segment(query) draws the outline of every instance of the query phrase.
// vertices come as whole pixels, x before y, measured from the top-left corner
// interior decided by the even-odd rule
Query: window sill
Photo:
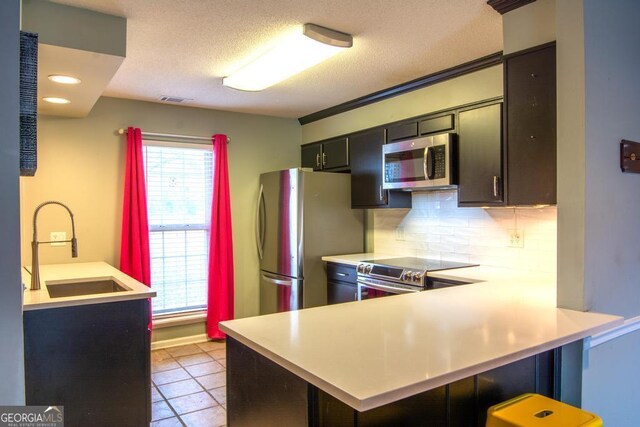
[[[206,320],[206,310],[202,310],[202,311],[186,313],[177,313],[174,315],[167,315],[161,316],[157,318],[153,318],[152,324],[154,329],[160,329],[168,327],[198,323],[202,322]]]

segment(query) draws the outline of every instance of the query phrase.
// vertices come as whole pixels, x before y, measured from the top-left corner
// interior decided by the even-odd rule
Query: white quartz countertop
[[[27,288],[24,292],[23,308],[25,311],[32,310],[92,304],[150,298],[156,296],[156,292],[148,287],[105,262],[92,262],[88,263],[80,263],[45,265],[40,266],[40,277],[41,289],[33,291],[30,289],[31,273],[31,266],[23,267],[22,272],[22,281]],[[51,298],[47,289],[47,284],[54,284],[100,280],[111,279],[124,286],[128,290],[121,292]]]
[[[555,276],[498,268],[472,267],[438,272],[434,277],[481,282],[455,287],[334,305],[223,322],[220,328],[230,336],[356,409],[364,411],[561,346],[621,324],[623,319],[617,316],[582,312],[556,308]],[[346,257],[324,257],[326,261],[347,263],[370,258],[368,254],[357,254]]]
[[[351,265],[355,266],[362,261],[375,259],[396,258],[403,257],[403,255],[394,255],[379,253],[375,253],[371,252],[369,253],[364,253],[341,255],[330,256],[326,256],[322,257],[322,261]]]

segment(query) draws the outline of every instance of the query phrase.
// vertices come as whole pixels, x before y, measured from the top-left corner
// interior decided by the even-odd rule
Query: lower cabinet
[[[488,408],[494,405],[525,393],[536,393],[560,400],[561,361],[563,346],[428,390],[361,413],[279,365],[232,338],[227,338],[227,402],[228,424],[235,427],[326,426],[362,427],[369,426],[462,427],[485,426]],[[564,383],[571,388],[575,387],[575,379],[571,378]]]
[[[328,304],[333,304],[356,301],[357,299],[357,286],[349,283],[339,282],[327,281],[327,291],[328,293],[327,298]]]
[[[327,263],[327,298],[328,304],[333,304],[356,301],[357,297],[356,266],[333,263]]]
[[[63,406],[66,426],[140,426],[149,425],[151,417],[149,305],[147,299],[25,311],[23,315],[24,327],[26,405]]]

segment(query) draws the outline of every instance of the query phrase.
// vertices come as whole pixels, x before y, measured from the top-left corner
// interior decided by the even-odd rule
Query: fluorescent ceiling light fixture
[[[58,83],[70,85],[77,84],[81,83],[81,80],[77,78],[71,76],[54,74],[48,76],[48,79],[56,83]]]
[[[54,97],[44,97],[43,100],[50,103],[59,104],[69,104],[70,102],[70,100],[64,98]]]
[[[278,83],[311,67],[325,60],[339,52],[353,45],[353,40],[351,35],[339,32],[312,24],[305,24],[297,32],[269,51],[229,76],[223,79],[223,85],[237,89],[248,91],[259,91]]]

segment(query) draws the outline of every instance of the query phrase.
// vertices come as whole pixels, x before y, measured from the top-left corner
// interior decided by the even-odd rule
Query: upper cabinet
[[[385,142],[385,130],[380,128],[350,136],[350,158],[351,174],[352,208],[411,208],[411,194],[406,192],[384,190],[382,175],[382,147]]]
[[[556,204],[556,51],[555,44],[549,44],[510,55],[505,58],[506,146],[507,179],[506,204],[515,205]]]
[[[455,129],[455,117],[454,112],[447,112],[447,113],[424,117],[391,125],[387,127],[387,143],[408,139],[431,134],[449,132]]]
[[[313,170],[344,170],[349,168],[349,142],[347,137],[329,140],[319,143],[310,144],[306,145],[301,148],[301,165],[305,168],[313,168]]]
[[[460,111],[458,115],[458,182],[458,206],[480,206],[503,205],[502,132],[502,103],[493,103],[493,104],[478,106]]]
[[[411,193],[383,190],[382,149],[383,144],[429,135],[448,132],[457,133],[457,146],[458,202],[460,207],[487,206],[556,204],[556,75],[555,42],[507,55],[504,59],[504,98],[498,97],[384,125],[369,130],[302,146],[302,166],[317,170],[352,171],[352,208],[411,207]]]

